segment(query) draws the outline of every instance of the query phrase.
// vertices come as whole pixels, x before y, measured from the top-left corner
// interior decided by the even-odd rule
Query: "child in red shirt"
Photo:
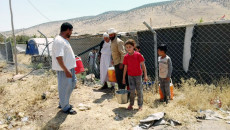
[[[123,63],[125,65],[124,68],[123,79],[123,83],[125,83],[125,76],[128,70],[128,79],[130,90],[130,103],[128,107],[129,110],[132,110],[133,108],[135,96],[135,90],[136,88],[138,98],[138,102],[139,110],[142,110],[143,100],[143,96],[142,79],[142,69],[140,68],[143,68],[144,74],[144,80],[147,81],[147,73],[146,68],[144,63],[144,59],[142,55],[138,52],[134,51],[135,45],[136,44],[134,40],[130,39],[126,41],[125,45],[126,51],[129,53],[125,55]]]

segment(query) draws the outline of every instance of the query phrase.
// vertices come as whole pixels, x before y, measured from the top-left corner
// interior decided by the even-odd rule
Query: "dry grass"
[[[19,54],[17,55],[18,61],[18,71],[20,74],[24,74],[28,73],[33,69],[31,68],[33,67],[29,68],[31,64],[31,57],[32,56],[23,54]]]
[[[151,107],[153,109],[148,110],[144,113],[138,117],[138,119],[142,119],[147,116],[156,112],[161,112],[161,111],[166,113],[166,118],[171,119],[177,120],[185,124],[193,122],[196,122],[195,116],[196,116],[198,110],[215,109],[216,109],[216,105],[212,104],[210,104],[211,100],[214,100],[218,98],[221,100],[223,109],[228,109],[229,111],[230,103],[230,80],[224,78],[218,81],[217,81],[216,85],[198,84],[197,84],[196,80],[192,79],[188,80],[182,80],[182,83],[180,84],[181,88],[177,89],[174,88],[174,93],[175,97],[167,106],[159,101],[160,96],[158,95],[160,94],[154,94],[150,92],[145,92],[144,95],[144,101],[147,105]],[[222,91],[221,93],[221,89],[222,87]]]
[[[29,78],[25,78],[24,77],[25,81],[18,80],[18,81],[10,83],[11,82],[7,82],[7,79],[11,79],[15,73],[14,67],[7,68],[7,64],[4,62],[0,62],[0,68],[2,68],[6,69],[7,73],[1,73],[0,71],[0,82],[1,80],[0,89],[0,117],[6,114],[13,116],[17,116],[17,113],[22,112],[26,114],[24,115],[29,115],[32,111],[40,108],[45,107],[46,103],[42,100],[41,95],[46,92],[47,98],[54,96],[57,94],[57,87],[55,87],[57,84],[56,77],[53,73],[49,71],[44,74],[32,75],[26,76]],[[31,56],[23,54],[18,54],[18,69],[20,74],[26,74],[32,70],[31,63]],[[55,86],[52,89],[51,91],[51,86]]]
[[[25,81],[17,81],[13,83],[6,83],[3,85],[1,85],[3,89],[1,90],[2,94],[0,109],[0,115],[4,115],[6,113],[12,113],[12,107],[13,109],[13,115],[17,115],[17,113],[22,112],[28,115],[31,111],[31,110],[35,110],[37,108],[42,108],[44,104],[40,103],[45,101],[41,98],[41,94],[45,93],[47,94],[47,98],[51,97],[57,94],[57,89],[51,90],[51,86],[57,84],[57,82],[55,76],[51,72],[47,72],[45,75],[41,76],[36,76],[36,75],[28,77]]]
[[[182,87],[180,90],[185,96],[184,100],[179,101],[178,104],[187,106],[189,110],[196,111],[202,109],[202,110],[207,109],[214,109],[217,107],[209,102],[213,101],[212,100],[220,99],[222,103],[222,108],[227,109],[229,108],[230,104],[230,86],[229,81],[230,80],[222,78],[224,79],[219,80],[216,85],[210,84],[212,85],[203,84],[205,85],[200,84],[196,84],[196,80],[192,79],[186,81],[182,80]],[[221,93],[221,89],[222,87],[222,91]]]
[[[19,54],[17,55],[18,61],[18,63],[21,64],[26,65],[30,65],[31,63],[31,55]]]
[[[7,65],[5,61],[0,61],[0,68],[3,68],[7,66],[5,65]]]

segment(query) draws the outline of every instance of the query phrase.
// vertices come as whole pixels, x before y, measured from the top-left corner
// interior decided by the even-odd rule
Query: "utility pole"
[[[11,4],[11,0],[9,0],[10,11],[11,15],[11,20],[12,30],[14,42],[13,47],[14,52],[13,50],[14,54],[15,62],[16,74],[18,74],[18,69],[17,58],[16,45],[16,40],[14,30],[13,17],[12,7]]]

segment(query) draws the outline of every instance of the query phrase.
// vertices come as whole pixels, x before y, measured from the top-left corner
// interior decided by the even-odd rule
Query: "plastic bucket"
[[[118,82],[116,80],[116,76],[114,67],[109,67],[108,70],[108,78],[109,82]]]
[[[80,57],[77,57],[75,58],[76,62],[75,74],[77,74],[85,71],[84,68],[82,61]]]
[[[129,91],[124,89],[123,89],[116,91],[116,94],[115,94],[119,104],[124,104],[128,103],[128,95]]]

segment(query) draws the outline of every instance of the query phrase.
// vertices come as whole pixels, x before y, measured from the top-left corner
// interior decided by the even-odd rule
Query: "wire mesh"
[[[211,83],[215,80],[217,80],[223,77],[230,77],[230,34],[229,36],[230,23],[218,23],[220,24],[195,25],[193,31],[193,35],[191,39],[191,46],[188,50],[192,51],[184,51],[185,47],[185,40],[186,26],[182,27],[167,28],[161,29],[156,29],[157,37],[157,42],[158,46],[161,44],[166,44],[168,48],[167,55],[171,58],[173,65],[173,70],[172,77],[175,82],[179,82],[182,77],[186,79],[191,78],[197,79],[196,80],[201,83]],[[154,47],[153,36],[150,31],[142,31],[138,33],[138,39],[140,44],[141,50],[146,60],[146,64],[148,73],[153,77],[155,77],[154,72]],[[183,65],[187,64],[182,59],[189,58],[191,52],[191,57],[189,63],[188,71],[186,72]]]
[[[94,36],[90,36],[79,38],[72,38],[70,39],[70,43],[75,54],[76,55],[81,57],[84,67],[87,68],[89,74],[90,67],[89,62],[88,64],[89,58],[89,53],[93,51],[94,47],[96,50],[98,55],[100,47],[99,46],[103,39],[103,36],[101,35],[92,35]],[[96,78],[99,78],[100,76],[100,59],[97,57],[95,57],[95,59],[96,65],[92,66],[93,72],[95,74]],[[125,42],[126,40],[131,39],[135,40],[137,42],[137,46],[138,44],[137,35],[133,35],[131,36],[118,36],[119,38]]]
[[[185,51],[185,47],[186,31],[187,26],[164,28],[156,29],[157,37],[157,42],[158,46],[161,44],[166,44],[168,48],[167,55],[171,58],[173,65],[173,69],[172,78],[174,82],[180,82],[181,78],[187,79],[192,78],[196,79],[199,83],[211,83],[215,80],[225,77],[230,78],[230,23],[208,23],[210,24],[194,25],[192,33],[191,42],[191,46],[189,46],[189,51]],[[141,49],[141,53],[144,57],[147,70],[148,74],[152,80],[155,78],[154,43],[154,37],[152,31],[138,31],[135,35],[127,36],[119,36],[124,42],[129,39],[134,39]],[[88,60],[90,51],[94,48],[99,49],[99,43],[103,40],[102,35],[96,35],[92,36],[78,38],[71,38],[70,41],[72,47],[75,54],[81,56],[85,68],[89,68]],[[189,58],[191,53],[188,65],[188,72],[185,68],[185,63],[184,59]],[[97,58],[96,61],[99,75],[99,58]]]

